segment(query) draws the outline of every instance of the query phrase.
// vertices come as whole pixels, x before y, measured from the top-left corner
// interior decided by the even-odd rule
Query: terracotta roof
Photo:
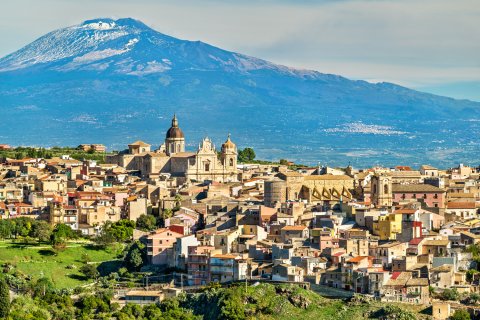
[[[172,155],[172,158],[186,158],[195,156],[196,154],[192,152],[178,152],[180,153],[176,153]]]
[[[412,278],[407,281],[406,286],[428,286],[429,284],[429,280],[426,278]]]
[[[282,228],[281,229],[281,230],[290,231],[302,231],[306,229],[308,227],[304,226],[300,226],[296,225],[298,226],[286,226]]]
[[[418,211],[415,209],[399,209],[392,212],[395,214],[414,214]]]
[[[450,209],[475,209],[476,207],[476,203],[474,202],[448,202],[447,204],[447,208]]]
[[[425,241],[424,245],[443,246],[445,246],[449,244],[449,240],[447,239],[442,239],[440,240],[429,240]]]
[[[304,175],[298,172],[294,171],[291,171],[287,172],[282,172],[281,174],[285,175],[287,177],[300,177],[304,176]]]
[[[471,193],[457,193],[449,192],[448,194],[448,198],[475,198],[475,194]]]
[[[440,193],[444,192],[444,190],[440,188],[431,185],[425,184],[411,184],[405,185],[395,184],[393,185],[392,186],[392,192],[395,193],[409,193],[413,192],[418,193],[426,193],[433,192]]]
[[[411,167],[407,166],[396,166],[395,169],[401,171],[412,171]]]
[[[136,141],[128,145],[129,146],[134,146],[147,147],[151,145],[149,144],[148,144],[142,141],[138,140],[139,141]]]
[[[368,256],[358,256],[354,257],[346,261],[346,262],[357,263],[365,259],[368,259]]]
[[[420,244],[422,242],[423,238],[417,238],[410,240],[409,245],[413,245],[414,246]]]
[[[345,175],[308,175],[310,176],[305,176],[305,180],[353,180],[353,178],[349,176]]]

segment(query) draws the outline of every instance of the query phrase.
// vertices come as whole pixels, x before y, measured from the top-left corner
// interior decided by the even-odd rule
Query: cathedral
[[[152,178],[163,174],[167,174],[185,181],[195,181],[202,182],[206,180],[221,182],[233,182],[237,181],[237,147],[231,140],[229,135],[226,141],[222,144],[220,152],[217,151],[212,141],[207,137],[200,143],[196,152],[185,152],[185,137],[183,131],[180,129],[176,115],[174,115],[171,126],[166,133],[165,142],[156,151],[151,151],[151,145],[141,141],[137,141],[128,145],[128,150],[115,155],[111,155],[107,156],[106,162],[124,167],[128,170],[139,171],[142,176]]]

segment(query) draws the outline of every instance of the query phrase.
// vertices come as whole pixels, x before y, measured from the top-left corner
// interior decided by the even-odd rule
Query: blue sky
[[[17,0],[2,2],[0,14],[0,57],[12,52],[54,29],[80,23],[84,20],[101,17],[132,17],[140,20],[161,32],[184,39],[204,41],[228,50],[236,51],[290,66],[317,70],[322,72],[338,74],[354,79],[362,79],[373,82],[386,81],[437,94],[480,101],[480,0],[320,0],[263,0],[259,1],[243,0],[164,1],[158,0]]]

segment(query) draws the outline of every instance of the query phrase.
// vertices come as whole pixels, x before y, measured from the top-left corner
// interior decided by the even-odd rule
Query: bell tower
[[[168,156],[181,152],[185,152],[185,138],[183,132],[179,127],[177,118],[175,114],[174,115],[171,126],[166,134],[165,145],[165,151]]]
[[[232,142],[230,138],[230,134],[228,134],[227,140],[222,144],[221,151],[221,159],[225,169],[229,172],[236,172],[237,164],[237,149],[236,145]]]
[[[393,205],[392,182],[392,178],[384,174],[375,174],[371,180],[371,195],[372,203],[377,207],[390,207]]]

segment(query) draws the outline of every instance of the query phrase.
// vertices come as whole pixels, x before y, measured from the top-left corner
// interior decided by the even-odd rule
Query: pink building
[[[183,232],[185,235],[195,233],[197,228],[197,224],[199,219],[199,215],[195,211],[182,208],[181,210],[175,213],[175,215],[165,220],[165,227],[168,227],[176,225],[178,226],[181,225],[185,227]],[[181,231],[176,231],[179,232]]]
[[[414,184],[404,185],[394,184],[392,187],[393,201],[397,203],[404,202],[410,200],[419,201],[423,201],[428,207],[432,207],[445,208],[446,191],[440,188],[431,185],[423,184]]]
[[[177,239],[185,235],[169,230],[168,228],[163,228],[158,230],[151,234],[147,237],[147,251],[148,259],[149,263],[159,265],[169,265],[174,263],[173,258],[173,246]]]

